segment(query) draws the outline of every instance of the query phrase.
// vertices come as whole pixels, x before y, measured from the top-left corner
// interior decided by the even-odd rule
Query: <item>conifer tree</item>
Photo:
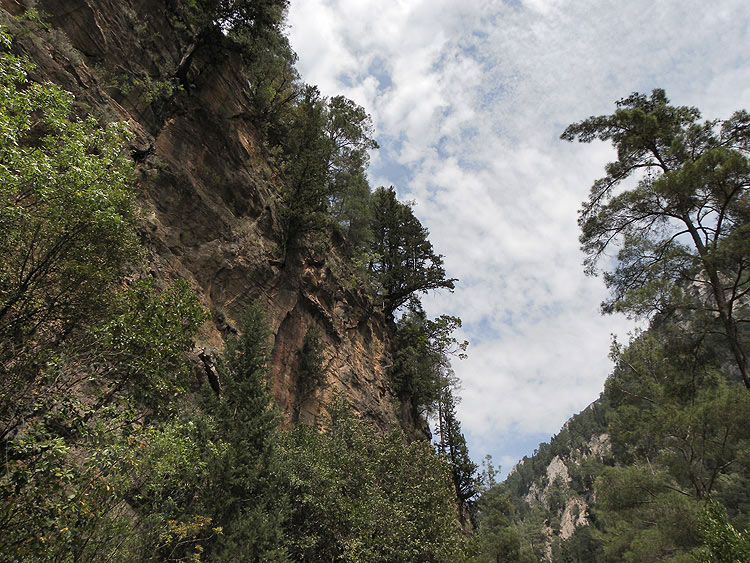
[[[262,308],[254,302],[244,311],[240,324],[240,335],[229,341],[222,371],[222,391],[216,411],[217,427],[228,447],[217,468],[216,489],[212,492],[215,514],[214,524],[222,528],[223,532],[211,547],[211,554],[221,560],[252,560],[283,559],[282,537],[283,501],[276,493],[279,485],[274,463],[274,446],[279,415],[271,403],[267,368],[269,332]]]
[[[371,251],[373,258],[369,265],[369,269],[379,285],[385,313],[390,316],[414,295],[436,289],[446,289],[453,290],[456,279],[446,279],[442,256],[435,253],[428,238],[429,232],[414,215],[410,206],[398,201],[394,187],[386,188],[380,187],[374,193],[372,199],[372,237]]]
[[[440,421],[438,428],[439,438],[439,449],[446,457],[450,465],[453,484],[459,505],[461,507],[460,516],[463,520],[466,511],[473,520],[475,505],[475,498],[477,494],[477,466],[470,458],[465,438],[461,430],[461,426],[456,414],[455,397],[450,389],[445,389],[440,398],[440,409],[439,413]]]
[[[697,107],[671,106],[663,90],[655,89],[650,96],[635,93],[617,103],[617,109],[613,115],[595,116],[569,126],[562,135],[562,139],[586,142],[598,139],[612,142],[619,158],[606,166],[606,176],[595,181],[580,212],[581,244],[586,255],[586,273],[593,274],[606,252],[619,247],[616,269],[605,273],[605,282],[612,291],[611,298],[602,305],[605,312],[622,311],[639,317],[676,309],[705,312],[707,318],[717,318],[746,387],[750,389],[750,362],[747,327],[750,316],[747,299],[750,289],[750,161],[750,114],[741,110],[727,120],[701,122]],[[622,188],[623,183],[634,176],[637,182],[633,187]],[[697,296],[685,288],[698,288]]]

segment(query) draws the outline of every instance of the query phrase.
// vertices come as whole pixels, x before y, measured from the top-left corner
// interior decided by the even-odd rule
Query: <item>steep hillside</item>
[[[546,560],[559,560],[561,544],[592,524],[590,509],[596,502],[596,494],[593,487],[594,481],[604,466],[613,464],[610,440],[607,432],[606,415],[609,404],[601,398],[566,422],[560,432],[547,443],[542,443],[532,457],[525,457],[513,468],[503,484],[510,495],[517,514],[523,522],[521,528],[524,542],[535,557]]]
[[[479,502],[480,532],[489,544],[485,551],[517,555],[521,561],[579,562],[638,561],[741,561],[749,551],[747,482],[750,454],[747,418],[750,399],[731,362],[725,342],[680,314],[654,317],[649,329],[634,336],[628,345],[613,344],[614,371],[606,381],[604,393],[585,410],[569,419],[558,434],[513,468],[504,483],[485,493]]]
[[[42,13],[44,24],[26,21],[17,25],[17,42],[38,66],[31,78],[53,81],[74,94],[80,111],[90,112],[103,121],[124,120],[135,134],[132,144],[138,179],[144,238],[149,249],[151,271],[159,280],[187,279],[213,317],[202,327],[195,356],[196,370],[209,372],[226,336],[235,332],[237,315],[252,299],[262,301],[275,339],[272,356],[274,394],[289,423],[296,419],[313,423],[319,415],[321,402],[342,391],[354,408],[384,430],[398,423],[412,433],[418,424],[399,403],[387,376],[392,356],[384,316],[367,292],[356,285],[341,253],[343,241],[306,241],[285,252],[278,204],[282,189],[274,159],[249,117],[251,90],[239,67],[239,56],[220,47],[222,38],[217,36],[214,47],[197,46],[196,30],[170,2],[94,0],[47,0],[31,3]],[[306,334],[313,326],[319,330],[325,362],[325,382],[310,393],[295,379]],[[7,14],[18,16],[24,12],[24,2],[3,0],[0,5]]]

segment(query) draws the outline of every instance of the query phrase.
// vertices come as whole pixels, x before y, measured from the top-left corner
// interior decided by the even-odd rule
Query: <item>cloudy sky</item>
[[[464,322],[462,336],[470,340],[469,359],[453,364],[463,382],[459,414],[475,461],[490,453],[505,473],[522,457],[559,430],[566,419],[596,399],[611,368],[608,353],[612,333],[625,335],[634,325],[622,317],[598,315],[605,292],[601,279],[583,276],[578,246],[577,209],[613,152],[604,144],[582,145],[559,141],[564,126],[594,114],[610,113],[619,97],[662,87],[674,104],[698,106],[706,118],[727,117],[735,110],[750,107],[750,11],[745,0],[624,0],[292,0],[289,18],[291,43],[299,55],[298,67],[305,82],[317,84],[325,95],[344,94],[366,108],[372,115],[381,149],[373,154],[370,175],[371,185],[395,185],[401,198],[416,202],[415,213],[429,229],[434,247],[445,257],[446,273],[461,280],[454,294],[436,295],[425,300],[428,313],[460,315]]]

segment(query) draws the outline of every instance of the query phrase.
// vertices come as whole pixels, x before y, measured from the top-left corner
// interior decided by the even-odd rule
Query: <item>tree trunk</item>
[[[705,270],[708,276],[723,328],[746,388],[750,390],[750,363],[742,346],[736,321],[732,314],[731,307],[726,298],[717,269],[712,262],[707,249],[700,237],[698,231],[688,215],[681,217],[688,229]]]

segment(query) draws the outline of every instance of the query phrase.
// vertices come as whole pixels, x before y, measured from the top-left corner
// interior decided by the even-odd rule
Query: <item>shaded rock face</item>
[[[344,261],[332,243],[321,249],[305,241],[282,258],[279,243],[283,239],[277,212],[282,183],[252,123],[245,118],[250,98],[236,59],[204,44],[197,50],[189,27],[176,20],[171,1],[137,0],[0,0],[5,18],[23,13],[25,4],[34,4],[52,26],[48,31],[26,23],[28,33],[17,34],[17,44],[37,65],[31,76],[33,80],[51,80],[75,95],[80,110],[92,113],[103,121],[126,121],[135,135],[132,143],[142,215],[142,235],[148,249],[151,273],[161,280],[187,278],[214,318],[201,329],[195,363],[198,370],[205,368],[204,380],[216,379],[209,366],[229,334],[236,332],[236,318],[247,303],[256,299],[264,304],[274,336],[272,360],[273,392],[290,425],[293,418],[312,423],[322,417],[322,403],[342,393],[357,411],[385,431],[398,423],[415,437],[415,423],[397,401],[388,376],[391,354],[386,321],[364,291],[346,282]],[[310,327],[318,327],[324,347],[326,382],[302,397],[296,377],[303,340]],[[151,96],[148,85],[171,86]],[[169,91],[177,82],[178,69],[186,86]]]

